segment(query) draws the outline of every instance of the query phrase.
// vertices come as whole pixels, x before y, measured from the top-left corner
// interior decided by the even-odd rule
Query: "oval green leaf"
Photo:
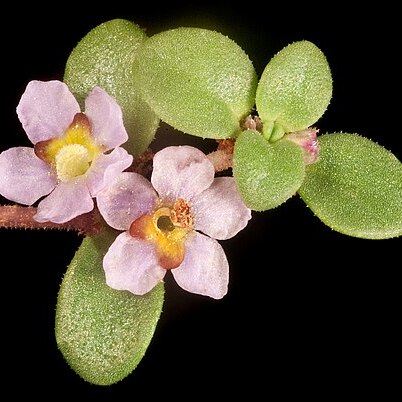
[[[256,107],[263,124],[263,131],[266,138],[276,139],[285,133],[302,130],[314,124],[323,114],[329,105],[332,95],[332,79],[330,69],[325,56],[316,45],[308,41],[300,41],[290,44],[276,54],[269,62],[263,72],[257,88],[256,97]]]
[[[307,166],[305,181],[298,192],[303,200],[322,222],[338,232],[355,237],[371,239],[384,239],[400,236],[402,232],[402,164],[394,155],[383,147],[372,141],[356,134],[335,133],[319,136],[320,155],[318,163]]]
[[[163,284],[158,285],[150,292],[143,296],[136,296],[127,291],[114,290],[106,285],[102,263],[103,256],[111,243],[111,239],[86,237],[72,261],[63,279],[58,298],[56,313],[55,333],[58,346],[64,357],[74,371],[88,382],[99,385],[109,385],[120,381],[133,371],[143,357],[152,338],[161,313],[164,297],[164,289]]]
[[[254,105],[257,80],[254,68],[249,58],[234,41],[220,33],[208,29],[180,27],[156,34],[147,40],[141,48],[135,63],[136,67],[135,76],[143,97],[162,120],[177,129],[189,134],[206,138],[223,138],[232,137],[240,133],[240,121],[249,114]]]
[[[304,178],[305,169],[303,151],[299,146],[292,142],[284,139],[271,144],[258,132],[253,130],[248,130],[241,133],[235,144],[233,160],[233,174],[245,204],[252,210],[263,211],[277,207],[295,194],[302,183]]]
[[[99,86],[115,98],[123,112],[124,123],[130,139],[122,146],[135,157],[145,151],[153,139],[159,124],[159,120],[149,107],[140,97],[134,83],[133,74],[133,62],[136,57],[139,47],[147,37],[142,29],[132,22],[122,19],[115,19],[103,23],[95,27],[85,36],[81,40],[73,50],[68,58],[64,74],[64,81],[70,89],[82,106],[86,97],[94,86]]]

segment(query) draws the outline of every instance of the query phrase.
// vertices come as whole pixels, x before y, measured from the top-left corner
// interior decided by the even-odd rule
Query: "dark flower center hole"
[[[176,228],[175,227],[171,220],[169,216],[163,215],[159,217],[157,221],[157,226],[160,230],[165,231],[172,231]]]

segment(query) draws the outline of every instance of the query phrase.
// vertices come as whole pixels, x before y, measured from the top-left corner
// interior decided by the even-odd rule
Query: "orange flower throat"
[[[152,242],[155,245],[159,260],[160,265],[165,269],[171,269],[176,268],[183,262],[185,254],[184,240],[193,227],[193,218],[191,214],[190,207],[182,198],[177,199],[172,208],[166,207],[161,207],[150,213],[140,217],[133,222],[130,227],[129,232],[132,237]]]

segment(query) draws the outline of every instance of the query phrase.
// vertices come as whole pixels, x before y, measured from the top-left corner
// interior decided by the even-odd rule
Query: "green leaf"
[[[370,239],[382,239],[400,236],[402,232],[402,164],[394,155],[383,147],[357,134],[333,133],[318,137],[320,149],[319,161],[307,167],[306,178],[299,191],[300,196],[321,221],[333,229],[347,235]]]
[[[205,29],[180,27],[156,34],[146,41],[141,48],[136,63],[136,80],[143,96],[160,118],[173,127],[186,133],[206,138],[223,138],[232,137],[240,133],[240,122],[254,107],[257,78],[252,63],[242,49],[232,40],[217,32]]]
[[[332,81],[330,69],[325,56],[317,46],[308,41],[299,41],[288,45],[274,56],[267,65],[263,72],[257,88],[256,97],[256,107],[263,124],[263,134],[268,139],[272,136],[273,141],[287,133],[302,130],[314,124],[323,114],[329,105],[332,95]]]
[[[140,97],[134,83],[133,74],[133,63],[135,59],[140,45],[148,38],[140,27],[129,21],[122,19],[115,19],[103,23],[94,28],[85,36],[81,40],[73,50],[68,58],[64,75],[64,80],[83,108],[85,98],[94,86],[99,86],[115,98],[123,112],[124,123],[130,139],[122,146],[135,157],[145,151],[153,139],[159,124],[159,120],[149,107]]]
[[[248,130],[241,133],[235,144],[233,162],[233,174],[244,201],[249,208],[258,211],[262,211],[274,208],[278,206],[294,195],[303,182],[305,169],[303,152],[301,147],[290,141],[284,139],[272,144],[267,141],[259,132],[252,130]]]
[[[143,357],[152,338],[161,312],[164,296],[164,286],[160,284],[144,296],[136,296],[127,291],[114,290],[106,285],[102,264],[103,256],[114,238],[104,236],[95,238],[85,238],[70,265],[63,279],[57,302],[55,331],[58,347],[73,370],[88,382],[99,385],[109,385],[120,381],[133,371]]]

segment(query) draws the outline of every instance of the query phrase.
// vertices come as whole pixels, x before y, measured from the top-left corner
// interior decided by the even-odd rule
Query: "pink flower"
[[[140,174],[124,172],[107,188],[99,193],[97,198],[98,208],[108,224],[118,230],[125,230],[116,239],[104,257],[103,264],[107,284],[114,289],[127,290],[138,295],[145,294],[164,278],[167,270],[171,271],[177,283],[185,290],[217,299],[222,298],[227,292],[229,276],[229,266],[223,249],[217,240],[229,239],[245,227],[251,217],[251,211],[243,203],[232,177],[214,177],[215,172],[212,164],[200,150],[189,146],[169,146],[154,155],[151,183]]]
[[[12,148],[0,153],[0,194],[14,202],[27,205],[31,205],[43,197],[38,206],[35,220],[39,222],[51,221],[57,223],[64,223],[81,214],[91,211],[94,207],[93,197],[118,175],[132,163],[132,158],[120,145],[127,141],[128,136],[124,127],[121,110],[115,100],[99,87],[94,88],[85,101],[85,114],[81,112],[78,103],[66,85],[59,81],[31,81],[22,96],[17,109],[17,114],[30,141],[34,144],[34,148],[24,147]]]

